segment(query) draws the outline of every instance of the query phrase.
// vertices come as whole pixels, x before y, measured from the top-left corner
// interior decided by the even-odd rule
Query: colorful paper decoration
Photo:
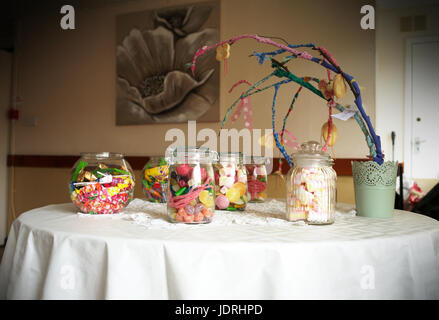
[[[274,88],[272,107],[272,119],[273,135],[276,145],[291,167],[292,165],[290,158],[284,147],[283,136],[285,130],[285,122],[300,91],[294,96],[291,106],[285,117],[280,137],[275,127],[276,99],[280,87],[289,83],[294,82],[316,94],[327,101],[329,114],[328,121],[327,138],[322,150],[326,150],[331,141],[334,142],[334,138],[330,139],[333,129],[331,113],[334,107],[343,113],[344,107],[334,100],[345,97],[347,83],[355,98],[354,102],[359,111],[353,116],[364,134],[371,156],[376,163],[383,164],[384,156],[381,150],[380,137],[376,135],[370,120],[363,107],[360,87],[354,78],[343,71],[333,56],[324,47],[318,47],[311,43],[295,45],[278,43],[266,37],[262,37],[256,34],[243,34],[210,46],[205,46],[197,50],[190,65],[192,72],[194,72],[197,58],[209,50],[222,47],[216,51],[220,58],[227,56],[229,46],[242,39],[250,39],[279,48],[275,51],[259,53],[255,52],[251,55],[257,57],[259,64],[271,63],[272,72],[245,91],[228,109],[222,122],[223,126],[234,107],[245,98],[268,89]],[[319,79],[308,77],[299,77],[295,75],[287,68],[286,64],[299,58],[319,64],[327,70],[328,80]],[[262,84],[274,76],[283,80],[256,90]],[[305,51],[295,50],[299,48],[308,48],[317,52],[322,58],[315,57]],[[275,57],[284,53],[289,53],[280,62]],[[336,74],[333,81],[331,79],[331,72]],[[317,82],[317,88],[310,83]]]

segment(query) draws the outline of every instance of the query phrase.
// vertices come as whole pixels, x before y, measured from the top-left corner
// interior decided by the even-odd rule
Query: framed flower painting
[[[120,15],[116,19],[116,85],[117,89],[116,112],[116,125],[125,125],[164,123],[177,123],[195,120],[202,122],[219,122],[219,64],[215,58],[215,51],[200,57],[193,75],[189,66],[196,51],[202,46],[216,44],[219,40],[219,30],[220,12],[219,1],[155,9]]]

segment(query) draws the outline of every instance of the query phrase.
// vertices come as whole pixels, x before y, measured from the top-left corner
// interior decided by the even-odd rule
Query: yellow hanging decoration
[[[230,46],[227,42],[216,48],[216,60],[221,62],[222,61],[228,59],[230,56]]]
[[[336,142],[338,137],[337,130],[337,129],[334,123],[332,123],[332,128],[330,140],[329,139],[328,146],[332,147]],[[321,134],[325,142],[328,138],[328,135],[329,125],[327,121],[322,127],[321,132]]]
[[[341,73],[340,73],[335,76],[333,84],[334,95],[339,99],[342,99],[346,94],[346,84],[344,79]]]

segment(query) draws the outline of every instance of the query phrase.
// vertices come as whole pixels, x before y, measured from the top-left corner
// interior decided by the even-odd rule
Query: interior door
[[[9,126],[7,116],[7,111],[10,107],[11,78],[12,58],[11,53],[1,50],[0,51],[0,245],[4,245],[4,240],[7,235],[7,221],[8,199],[8,173],[6,164],[7,160],[9,136],[8,132]]]
[[[422,179],[435,179],[439,178],[439,104],[438,100],[439,88],[439,38],[422,41],[414,41],[409,44],[408,49],[409,51],[407,56],[412,59],[407,61],[409,70],[409,75],[406,90],[412,90],[405,96],[409,98],[408,104],[410,113],[408,114],[411,128],[410,139],[410,146],[405,146],[410,148],[410,159],[409,163],[411,171],[411,177]]]

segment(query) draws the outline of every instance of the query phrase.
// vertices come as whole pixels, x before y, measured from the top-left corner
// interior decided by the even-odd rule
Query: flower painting
[[[219,3],[217,1],[183,6],[155,9],[117,16],[116,72],[117,76],[116,125],[123,125],[187,122],[189,120],[215,122],[219,120],[219,66],[214,53],[205,56],[197,62],[196,73],[192,74],[190,64],[195,53],[201,47],[219,42]]]

